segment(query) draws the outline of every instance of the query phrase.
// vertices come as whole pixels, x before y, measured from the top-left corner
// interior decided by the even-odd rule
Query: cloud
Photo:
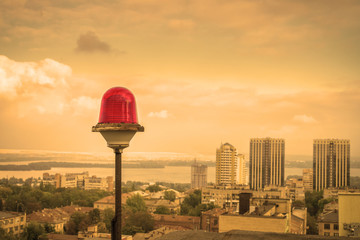
[[[104,52],[110,52],[111,49],[109,45],[105,42],[101,41],[95,32],[89,31],[87,33],[80,35],[77,41],[77,47],[75,50],[79,52],[97,52],[95,51]]]
[[[169,114],[167,110],[162,110],[159,112],[150,112],[148,115],[148,117],[161,118],[163,118],[164,119],[169,117]]]
[[[293,120],[298,122],[307,123],[314,123],[318,122],[311,116],[308,116],[304,114],[302,115],[297,115],[293,117]]]
[[[28,95],[34,88],[41,87],[54,88],[59,86],[66,87],[66,78],[71,77],[72,71],[70,67],[48,58],[38,62],[17,62],[8,58],[5,56],[0,55],[0,95],[5,97],[11,99],[19,95]]]
[[[73,91],[74,87],[78,87],[80,79],[77,79],[72,76],[72,70],[69,66],[48,58],[37,62],[19,62],[12,60],[5,56],[0,55],[0,101],[5,100],[10,105],[14,107],[8,107],[17,111],[17,117],[22,118],[38,114],[43,115],[47,114],[54,115],[88,115],[100,105],[100,100],[86,95],[87,91],[85,87],[80,90],[80,92]]]
[[[100,99],[94,98],[87,96],[79,96],[81,97],[73,98],[70,103],[70,104],[73,110],[74,115],[82,115],[87,111],[92,111],[99,108],[100,104]]]

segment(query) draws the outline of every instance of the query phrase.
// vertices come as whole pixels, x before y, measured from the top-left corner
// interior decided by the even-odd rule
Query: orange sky
[[[91,132],[91,127],[97,123],[101,96],[109,87],[122,86],[129,88],[136,96],[140,123],[145,126],[145,133],[138,133],[132,141],[128,151],[139,152],[179,152],[191,154],[213,154],[221,142],[231,142],[240,152],[248,153],[250,137],[280,137],[286,139],[286,154],[312,154],[312,139],[317,138],[342,138],[351,139],[351,156],[360,156],[359,106],[360,102],[360,2],[356,0],[330,1],[274,1],[158,0],[89,1],[85,0],[1,0],[0,8],[0,148],[42,149],[60,151],[83,151],[92,152],[107,151],[105,142],[100,135]]]

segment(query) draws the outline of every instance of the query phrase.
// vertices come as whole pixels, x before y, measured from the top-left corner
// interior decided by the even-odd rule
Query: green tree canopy
[[[161,205],[157,207],[155,212],[153,213],[158,214],[171,214],[171,212],[169,208],[163,205]]]
[[[136,212],[131,212],[125,222],[125,226],[123,232],[124,234],[128,233],[131,231],[133,232],[130,234],[134,234],[134,232],[148,232],[154,229],[154,220],[151,214],[147,212],[143,211],[140,211]]]
[[[145,202],[143,198],[143,197],[138,194],[135,194],[126,200],[126,204],[128,208],[132,210],[133,212],[142,211],[146,211],[147,209]]]
[[[170,191],[165,191],[164,194],[164,199],[172,201],[175,201],[176,197],[176,193],[174,191],[168,190]]]
[[[148,190],[151,192],[157,192],[162,190],[162,189],[159,185],[155,184],[153,185],[151,185],[145,189]]]

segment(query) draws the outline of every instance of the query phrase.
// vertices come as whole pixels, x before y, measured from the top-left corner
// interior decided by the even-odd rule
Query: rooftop
[[[0,211],[0,220],[4,219],[13,218],[18,216],[22,216],[26,213],[11,212],[8,212]]]

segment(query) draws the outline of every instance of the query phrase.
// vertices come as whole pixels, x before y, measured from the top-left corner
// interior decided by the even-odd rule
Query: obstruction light
[[[99,119],[99,123],[91,128],[93,132],[100,132],[107,142],[108,147],[113,148],[115,155],[115,216],[112,222],[112,240],[122,240],[121,231],[121,181],[121,156],[123,149],[129,146],[130,141],[137,131],[144,132],[144,127],[138,124],[135,99],[133,94],[128,89],[120,87],[115,87],[110,89],[103,95]]]
[[[115,87],[110,89],[104,94],[102,99],[99,119],[99,123],[91,129],[94,132],[100,132],[107,142],[109,147],[115,149],[122,149],[128,147],[130,141],[137,131],[143,132],[145,128],[138,124],[137,120],[136,105],[134,96],[128,89],[120,87]]]
[[[138,123],[137,120],[136,105],[134,96],[128,89],[120,87],[115,87],[110,89],[103,95],[100,112],[99,123]]]

